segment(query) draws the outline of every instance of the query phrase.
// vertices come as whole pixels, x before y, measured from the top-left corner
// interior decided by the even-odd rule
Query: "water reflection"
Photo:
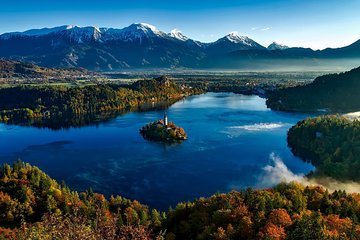
[[[43,128],[48,128],[53,130],[57,130],[73,128],[79,128],[87,126],[99,126],[100,123],[108,122],[117,117],[121,116],[130,112],[144,112],[151,111],[164,110],[168,108],[178,100],[169,100],[169,101],[156,102],[145,103],[138,106],[126,109],[121,110],[104,112],[100,114],[82,114],[84,115],[69,114],[58,116],[51,117],[47,117],[20,122],[7,122],[8,125],[17,125],[30,127]]]

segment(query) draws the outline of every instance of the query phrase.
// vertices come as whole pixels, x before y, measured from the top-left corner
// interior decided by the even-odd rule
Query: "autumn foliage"
[[[90,190],[80,193],[71,190],[64,184],[59,184],[37,168],[21,162],[16,162],[13,166],[3,165],[0,171],[0,239],[137,239],[141,240],[150,239],[219,239],[272,239],[276,240],[299,239],[319,240],[332,239],[360,239],[360,195],[337,191],[331,193],[320,187],[305,187],[297,183],[280,184],[271,189],[235,191],[225,194],[217,194],[207,198],[201,198],[193,202],[179,203],[175,209],[171,209],[166,213],[151,209],[135,200],[129,200],[119,196],[107,198]]]

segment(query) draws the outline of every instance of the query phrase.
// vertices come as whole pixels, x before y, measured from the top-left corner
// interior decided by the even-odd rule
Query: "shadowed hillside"
[[[326,110],[336,112],[358,111],[360,108],[360,68],[357,68],[350,71],[338,74],[325,75],[317,78],[310,84],[276,91],[270,95],[267,104],[270,109],[288,111],[311,111]]]

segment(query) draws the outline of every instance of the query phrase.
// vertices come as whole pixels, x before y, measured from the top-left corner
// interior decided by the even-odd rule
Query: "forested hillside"
[[[360,239],[360,233],[359,219],[360,213],[360,195],[337,191],[331,193],[320,187],[305,187],[296,183],[280,184],[272,189],[260,190],[249,189],[239,192],[235,191],[227,194],[217,194],[209,198],[201,198],[193,202],[179,203],[175,209],[171,209],[166,213],[162,213],[154,209],[150,209],[136,201],[131,201],[119,196],[107,199],[102,195],[89,190],[82,193],[72,191],[64,184],[59,184],[37,168],[21,162],[17,162],[12,167],[6,164],[1,167],[0,174],[0,235],[9,239],[167,239],[300,239],[306,240],[329,239]]]
[[[356,68],[348,72],[336,74],[325,75],[317,78],[311,83],[307,85],[284,89],[273,92],[269,97],[267,101],[267,106],[274,110],[293,111],[308,111],[327,110],[335,112],[358,111],[360,108],[360,68]]]
[[[322,117],[311,118],[301,121],[291,128],[288,133],[288,143],[294,154],[312,163],[316,167],[315,176],[328,176],[340,180],[351,180],[360,181],[360,161],[359,157],[360,153],[360,122],[357,120],[352,121],[344,117],[336,116],[320,116]]]
[[[6,164],[1,167],[0,174],[0,226],[0,236],[12,239],[133,239],[134,235],[140,239],[147,239],[154,236],[149,227],[155,228],[159,226],[163,217],[158,211],[154,210],[151,213],[148,208],[136,201],[128,200],[119,196],[112,197],[108,200],[101,194],[95,193],[90,190],[86,192],[80,193],[72,191],[64,184],[59,184],[37,168],[21,162],[16,162],[12,167]]]
[[[28,80],[32,79],[47,80],[53,79],[62,80],[72,80],[90,78],[101,75],[98,73],[92,72],[82,68],[47,68],[38,66],[34,64],[30,63],[15,61],[4,60],[0,60],[0,78],[3,82],[7,82],[15,80],[13,79],[22,80]]]
[[[164,101],[181,98],[185,96],[201,92],[201,90],[178,85],[164,77],[156,79],[139,81],[130,86],[108,85],[91,85],[79,87],[57,86],[22,86],[0,89],[0,121],[8,123],[17,123],[35,119],[50,118],[60,118],[66,116],[81,116],[89,114],[104,114],[131,108],[145,102],[153,102]]]

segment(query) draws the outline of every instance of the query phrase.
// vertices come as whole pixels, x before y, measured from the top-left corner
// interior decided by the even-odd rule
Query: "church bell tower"
[[[168,124],[168,118],[166,114],[166,111],[164,114],[164,125],[167,126]]]

